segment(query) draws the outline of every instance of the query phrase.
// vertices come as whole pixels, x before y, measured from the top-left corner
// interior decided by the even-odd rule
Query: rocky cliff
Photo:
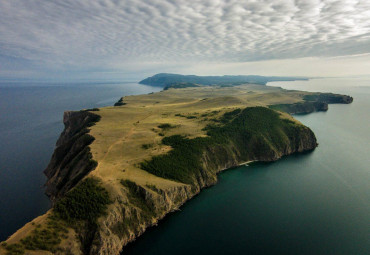
[[[286,112],[292,114],[305,114],[320,111],[328,111],[328,104],[349,104],[353,102],[353,98],[351,96],[329,93],[313,93],[308,95],[303,96],[303,101],[301,102],[290,104],[283,104],[271,105],[270,108],[273,109]]]
[[[63,195],[72,188],[88,173],[96,167],[97,163],[92,159],[89,146],[94,141],[94,137],[88,134],[90,128],[95,122],[99,121],[100,116],[89,111],[68,111],[64,113],[63,120],[65,127],[56,144],[56,147],[49,164],[44,172],[48,179],[46,185],[46,194],[50,197],[52,201]]]

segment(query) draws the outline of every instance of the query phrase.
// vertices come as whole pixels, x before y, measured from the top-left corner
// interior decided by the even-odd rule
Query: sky
[[[135,81],[160,72],[206,75],[245,74],[297,76],[341,76],[370,75],[370,0],[169,0],[0,0],[0,80],[53,80],[57,81],[98,80]]]

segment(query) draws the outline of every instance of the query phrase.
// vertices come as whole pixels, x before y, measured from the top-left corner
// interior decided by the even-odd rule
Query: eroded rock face
[[[306,114],[314,112],[323,111],[328,111],[328,104],[349,104],[353,102],[352,96],[329,93],[312,93],[314,94],[306,95],[303,98],[305,101],[291,104],[285,104],[271,105],[270,108],[277,110],[286,112],[292,114]]]
[[[68,111],[64,113],[63,120],[65,127],[56,144],[56,147],[49,164],[44,172],[48,179],[46,185],[46,194],[54,201],[63,195],[72,188],[88,173],[96,167],[96,162],[93,161],[91,155],[89,145],[94,141],[94,137],[88,134],[89,130],[88,127],[89,127],[99,120],[100,116],[88,111]]]
[[[195,195],[190,186],[180,186],[165,190],[160,190],[156,192],[137,185],[138,189],[142,189],[142,196],[148,205],[152,205],[153,210],[150,216],[141,208],[134,204],[130,204],[129,200],[121,201],[122,198],[127,191],[122,187],[122,197],[118,197],[114,204],[110,208],[106,217],[102,218],[99,222],[99,231],[96,235],[95,243],[99,244],[93,246],[89,254],[102,254],[106,255],[115,254],[120,254],[124,246],[131,242],[144,233],[147,228],[156,225],[160,219],[161,219],[171,212],[178,209],[182,204]]]

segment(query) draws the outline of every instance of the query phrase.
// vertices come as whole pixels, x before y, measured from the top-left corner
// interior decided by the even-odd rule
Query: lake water
[[[311,153],[286,157],[276,162],[233,169],[220,174],[218,184],[206,190],[183,206],[180,212],[174,213],[162,220],[157,227],[152,228],[134,243],[126,247],[123,254],[127,255],[204,254],[316,254],[370,254],[370,79],[317,79],[306,82],[301,81],[272,83],[270,85],[294,89],[314,91],[328,91],[348,94],[354,97],[354,102],[350,105],[329,105],[329,112],[324,112],[295,116],[303,123],[311,128],[317,136],[319,147]]]
[[[317,79],[306,82],[277,82],[270,85],[295,89],[343,93],[355,97],[351,105],[329,105],[329,112],[295,116],[303,123],[311,128],[317,136],[319,147],[311,153],[286,157],[276,162],[233,169],[220,174],[218,184],[206,190],[183,206],[179,212],[171,214],[125,249],[124,255],[145,254],[153,255],[166,254],[343,254],[370,254],[370,132],[370,79]],[[62,121],[62,111],[111,105],[122,95],[146,93],[160,89],[136,84],[109,84],[105,85],[64,86],[0,87],[0,239],[4,239],[25,223],[48,209],[49,204],[42,187],[45,179],[42,173],[50,159],[56,140],[63,128]]]
[[[101,107],[115,104],[121,96],[133,94],[142,94],[160,90],[160,88],[129,83],[117,84],[36,84],[21,84],[0,84],[0,216],[0,241],[4,239],[33,218],[44,213],[50,206],[49,200],[44,194],[43,186],[46,180],[43,171],[46,167],[52,155],[56,141],[63,128],[63,111],[68,110],[79,110],[85,108]]]

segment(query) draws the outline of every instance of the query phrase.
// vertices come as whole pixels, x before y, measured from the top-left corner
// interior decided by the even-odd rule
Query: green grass
[[[295,142],[299,137],[300,129],[302,127],[291,121],[285,119],[281,119],[278,113],[270,109],[263,107],[250,107],[243,110],[239,109],[226,113],[220,118],[218,124],[208,125],[205,129],[207,132],[208,137],[199,137],[192,139],[179,135],[172,136],[163,138],[162,143],[173,148],[170,152],[164,155],[155,156],[150,160],[141,163],[141,168],[157,176],[189,184],[194,184],[196,176],[202,171],[201,156],[206,151],[220,150],[228,145],[233,144],[237,149],[240,154],[240,160],[252,160],[275,155],[275,150],[283,150],[288,145]],[[219,155],[211,155],[217,158],[226,161],[227,157],[220,152]]]
[[[104,214],[107,208],[107,205],[111,203],[108,192],[104,188],[99,185],[99,181],[92,178],[88,178],[83,181],[73,189],[67,193],[64,197],[57,202],[54,207],[54,212],[62,219],[68,222],[73,222],[79,220],[87,221],[92,223],[96,221],[96,219]]]

